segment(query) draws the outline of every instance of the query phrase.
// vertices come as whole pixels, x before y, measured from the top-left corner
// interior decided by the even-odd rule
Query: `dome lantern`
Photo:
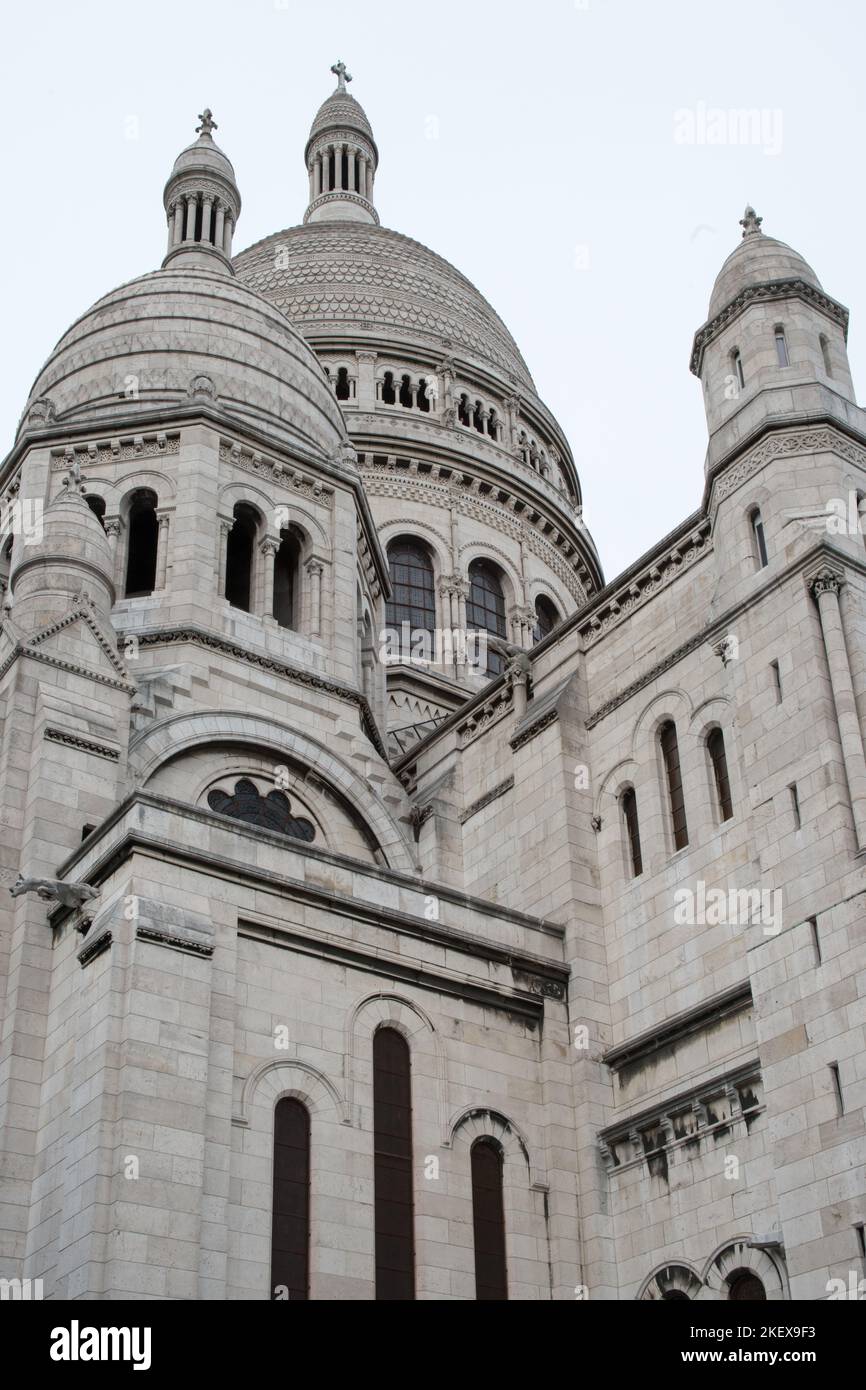
[[[374,184],[378,161],[378,151],[369,121],[362,107],[348,91],[347,83],[353,80],[344,63],[340,60],[330,69],[338,78],[337,88],[321,107],[315,117],[305,151],[305,160],[310,182],[310,201],[303,222],[352,221],[378,225],[379,220],[374,205]]]
[[[180,153],[164,190],[164,202],[168,223],[168,245],[163,267],[181,260],[234,274],[231,262],[233,232],[241,209],[241,200],[232,164],[214,141],[212,133],[217,127],[210,109],[206,107],[199,117],[198,140]]]

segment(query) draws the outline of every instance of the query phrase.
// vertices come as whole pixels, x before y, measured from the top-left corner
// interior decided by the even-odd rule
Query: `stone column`
[[[842,619],[839,598],[844,578],[827,568],[812,581],[811,587],[818,606],[851,803],[858,849],[866,849],[866,761]]]
[[[279,548],[279,542],[268,535],[259,547],[261,555],[261,617],[274,617],[274,560]],[[257,611],[252,602],[253,611]]]
[[[201,242],[211,244],[211,232],[213,200],[212,196],[204,196],[202,203],[202,215]]]
[[[196,214],[197,210],[197,201],[195,196],[186,196],[186,205],[185,240],[189,241],[194,239]]]
[[[218,584],[218,595],[220,599],[224,599],[226,595],[227,561],[227,550],[228,538],[233,527],[233,521],[221,519],[219,526]]]
[[[366,161],[362,153],[358,160],[359,193],[363,198],[367,199],[367,170]]]
[[[322,158],[321,154],[317,154],[314,159],[313,164],[313,199],[317,198],[321,195],[322,189]]]
[[[341,191],[343,186],[342,181],[342,157],[343,149],[342,145],[334,145],[334,191]]]
[[[230,258],[231,254],[233,227],[231,215],[227,210],[224,226],[224,237],[222,249],[226,257]]]
[[[172,235],[172,245],[178,245],[183,239],[184,202],[182,198],[178,198],[174,208]]]
[[[216,208],[216,219],[214,237],[214,244],[219,250],[223,251],[225,232],[225,215],[226,211],[225,206],[222,201],[218,201]]]
[[[105,517],[104,522],[105,531],[108,538],[112,561],[112,573],[115,585],[116,597],[119,599],[123,597],[123,577],[120,572],[120,558],[121,548],[119,542],[123,527],[123,523],[120,516]]]
[[[309,631],[306,635],[317,638],[321,636],[322,598],[322,585],[324,570],[324,565],[320,560],[313,559],[308,561],[305,568],[309,587]]]
[[[158,513],[157,517],[158,525],[158,539],[155,586],[156,590],[160,591],[165,589],[166,585],[168,543],[170,519],[168,513]]]

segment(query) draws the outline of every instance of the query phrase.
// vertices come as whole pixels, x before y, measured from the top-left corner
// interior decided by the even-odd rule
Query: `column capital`
[[[825,593],[830,593],[838,596],[845,582],[844,577],[837,571],[827,566],[811,577],[808,582],[810,591],[817,601]]]

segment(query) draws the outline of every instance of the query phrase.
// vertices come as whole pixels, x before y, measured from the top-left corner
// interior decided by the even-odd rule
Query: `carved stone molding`
[[[665,588],[707,554],[711,547],[709,519],[702,519],[689,536],[672,547],[665,555],[658,557],[650,567],[613,593],[604,604],[598,606],[579,629],[580,634],[587,646],[591,646],[609,631],[645,604],[661,590]]]
[[[309,474],[288,463],[284,463],[255,451],[249,450],[229,441],[221,440],[219,451],[219,462],[232,465],[257,476],[265,477],[299,494],[328,508],[333,505],[334,490]]]
[[[180,446],[179,435],[170,436],[162,432],[152,435],[144,435],[106,441],[94,441],[66,448],[63,452],[52,453],[51,472],[68,472],[71,457],[86,463],[89,468],[111,463],[131,461],[135,459],[157,457],[163,455],[178,455]]]
[[[504,796],[514,788],[515,780],[513,775],[489,791],[486,795],[474,802],[461,813],[459,819],[462,826],[489,805]]]
[[[64,745],[105,759],[114,762],[119,762],[120,756],[119,750],[55,728],[50,727],[45,729],[44,738],[48,741]]]
[[[866,470],[866,451],[839,431],[828,426],[814,429],[789,431],[782,433],[774,432],[736,462],[722,468],[716,476],[712,486],[712,504],[716,505],[727,497],[769,462],[775,459],[822,452],[831,452]]]
[[[693,374],[700,376],[705,349],[715,339],[730,322],[752,303],[769,302],[796,297],[817,308],[841,327],[847,338],[849,318],[848,310],[823,292],[801,279],[793,277],[775,280],[745,288],[727,305],[701,328],[695,336],[690,365]]]

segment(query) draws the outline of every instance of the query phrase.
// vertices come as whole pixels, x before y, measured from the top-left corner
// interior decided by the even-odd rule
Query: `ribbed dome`
[[[800,254],[784,243],[760,233],[745,237],[724,263],[716,279],[711,297],[708,315],[710,320],[744,289],[775,280],[793,278],[802,279],[818,290],[822,288],[814,271]]]
[[[445,260],[416,241],[388,229],[359,223],[319,223],[289,229],[262,240],[239,255],[234,262],[238,277],[277,305],[314,344],[343,327],[355,342],[385,336],[391,341],[427,346],[444,357],[452,353],[474,359],[534,393],[532,379],[517,346],[501,319],[470,281]]]
[[[349,92],[338,89],[321,105],[311,127],[307,148],[320,135],[331,130],[352,130],[362,133],[376,149],[371,125],[363,107]]]
[[[45,396],[51,400],[58,424],[89,422],[109,424],[119,413],[189,403],[192,398],[215,398],[220,406],[248,424],[332,458],[346,437],[341,413],[315,355],[281,312],[230,275],[193,267],[160,270],[136,279],[103,297],[66,332],[34,383],[28,405]]]
[[[184,149],[175,160],[170,179],[185,173],[202,171],[221,176],[235,183],[235,171],[229,159],[208,134],[202,134],[199,139]]]

